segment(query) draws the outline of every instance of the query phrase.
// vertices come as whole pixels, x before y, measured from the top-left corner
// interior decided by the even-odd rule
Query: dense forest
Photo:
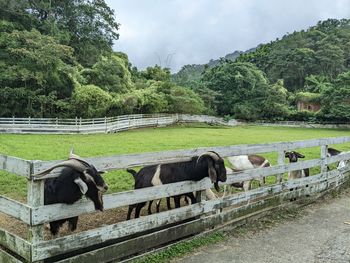
[[[179,84],[190,87],[204,98],[211,98],[209,105],[212,111],[221,115],[227,115],[250,120],[260,119],[279,120],[301,120],[325,122],[341,122],[350,121],[350,20],[346,19],[339,20],[329,19],[305,30],[285,35],[281,38],[245,52],[234,52],[240,56],[224,57],[217,65],[186,65],[178,73],[173,76],[173,80]],[[319,103],[322,107],[318,112],[304,111],[297,111],[296,104],[298,100]]]
[[[112,50],[113,42],[117,43],[119,25],[114,12],[103,0],[16,0],[0,0],[0,117],[76,117],[98,117],[137,113],[176,113],[211,114],[249,120],[265,119],[272,120],[304,120],[341,122],[350,120],[350,20],[339,20],[331,19],[321,22],[305,31],[288,34],[279,39],[244,52],[234,52],[219,60],[212,60],[206,65],[186,65],[176,74],[171,75],[170,69],[152,66],[140,71],[129,62],[127,54]],[[321,110],[315,113],[307,111],[297,112],[296,103],[300,98],[321,103]]]
[[[136,113],[180,112],[200,113],[205,111],[203,100],[191,89],[177,85],[170,80],[171,75],[169,69],[164,69],[158,66],[150,67],[145,70],[141,71],[131,65],[126,54],[112,51],[113,42],[119,38],[118,31],[119,25],[115,18],[114,11],[109,8],[103,0],[42,0],[38,1],[18,0],[0,0],[0,87],[1,91],[0,102],[0,116],[33,117],[97,117]]]

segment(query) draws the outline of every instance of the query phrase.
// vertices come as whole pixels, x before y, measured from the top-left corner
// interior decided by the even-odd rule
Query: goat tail
[[[135,179],[136,179],[137,173],[135,170],[131,169],[126,169],[126,171],[130,173],[130,175],[131,173],[134,178]]]

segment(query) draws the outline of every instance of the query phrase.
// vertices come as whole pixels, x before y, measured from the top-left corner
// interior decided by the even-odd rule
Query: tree
[[[72,56],[73,50],[67,46],[58,44],[56,40],[51,37],[42,35],[37,30],[25,31],[14,30],[10,33],[6,32],[1,32],[0,39],[0,55],[1,59],[0,66],[0,87],[6,88],[7,99],[4,103],[3,107],[8,107],[7,114],[16,115],[27,115],[44,117],[57,114],[56,109],[56,102],[70,97],[74,87],[74,82],[72,78],[74,61]],[[11,96],[10,89],[14,90]],[[47,96],[46,100],[41,96]],[[13,107],[20,107],[18,109]]]
[[[141,72],[141,76],[147,80],[166,81],[170,81],[170,70],[167,68],[161,68],[160,66],[156,65],[153,67],[147,67],[146,70]]]
[[[232,115],[237,118],[252,120],[269,116],[270,118],[276,114],[275,105],[271,107],[267,107],[265,104],[270,101],[272,104],[271,97],[278,99],[272,101],[277,103],[281,96],[284,97],[285,91],[281,91],[280,85],[270,87],[268,81],[262,72],[257,67],[250,63],[240,62],[233,62],[227,61],[206,71],[203,76],[203,81],[207,88],[218,92],[216,107],[220,115]],[[285,98],[280,101],[282,109],[285,102]]]
[[[1,10],[1,19],[16,23],[24,29],[30,30],[34,28],[43,34],[52,36],[61,43],[73,47],[74,51],[74,55],[82,65],[90,67],[98,60],[101,55],[112,52],[113,40],[118,39],[119,35],[117,32],[119,25],[115,20],[114,11],[108,7],[104,0],[42,0],[32,1],[18,0],[14,1],[6,0],[0,0]]]
[[[129,66],[128,57],[123,53],[118,52],[114,52],[108,56],[104,56],[100,58],[100,60],[95,63],[91,69],[84,69],[81,73],[86,79],[87,84],[92,84],[98,86],[106,91],[110,92],[119,93],[124,93],[130,90],[133,85],[131,79],[131,74],[128,67]]]
[[[171,89],[170,93],[167,97],[168,101],[168,112],[173,113],[201,114],[205,109],[205,107],[203,102],[201,98],[193,91],[187,88],[182,87],[178,86],[173,86]]]
[[[86,118],[90,118],[103,117],[108,115],[108,110],[112,105],[113,99],[112,101],[112,96],[98,87],[93,85],[88,85],[84,86],[79,86],[75,88],[72,98],[72,105],[74,105],[75,111],[76,116],[78,116]]]
[[[326,120],[334,122],[346,122],[350,121],[350,70],[339,75],[335,80],[333,85],[328,85],[326,88],[322,89],[321,93],[322,109],[321,107],[322,114]]]

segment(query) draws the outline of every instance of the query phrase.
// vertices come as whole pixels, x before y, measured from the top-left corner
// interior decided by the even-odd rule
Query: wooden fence
[[[0,118],[0,133],[51,133],[55,134],[74,133],[81,133],[85,134],[94,133],[106,133],[115,132],[137,128],[155,126],[164,126],[173,124],[177,122],[199,122],[212,123],[226,125],[235,125],[235,121],[226,122],[221,118],[211,116],[201,115],[173,114],[136,114],[134,115],[126,115],[114,117],[97,118],[89,119],[76,118],[72,119],[46,118]]]
[[[350,142],[350,137],[338,137],[290,142],[201,148],[196,149],[90,158],[86,159],[102,170],[116,170],[131,167],[185,160],[210,150],[214,150],[224,157],[243,154],[255,154],[271,152],[278,152],[278,164],[271,167],[248,170],[228,175],[227,181],[220,185],[225,185],[252,179],[257,179],[271,175],[280,175],[290,171],[314,167],[321,167],[319,174],[304,178],[264,186],[248,191],[212,200],[204,200],[205,189],[213,186],[208,178],[198,182],[188,181],[111,194],[103,195],[105,210],[199,190],[199,203],[106,226],[48,240],[44,240],[44,223],[94,212],[93,202],[83,199],[71,205],[60,204],[44,205],[43,194],[44,180],[34,178],[33,174],[37,173],[62,160],[50,161],[31,161],[9,156],[0,155],[0,169],[26,177],[28,181],[27,205],[0,195],[0,211],[23,222],[28,225],[28,239],[24,239],[5,229],[0,229],[0,262],[79,262],[92,263],[119,260],[155,247],[214,228],[223,224],[243,219],[277,207],[285,201],[295,198],[307,198],[337,187],[348,181],[348,166],[342,169],[327,170],[327,164],[350,159],[350,152],[327,158],[327,145],[346,143]],[[284,165],[284,151],[320,146],[320,158]],[[58,173],[52,173],[47,176],[55,177]]]

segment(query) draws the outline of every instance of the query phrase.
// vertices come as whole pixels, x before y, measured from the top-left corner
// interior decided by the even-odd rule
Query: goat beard
[[[220,188],[217,181],[216,183],[215,181],[214,186],[217,192],[220,192]]]
[[[103,204],[103,200],[102,195],[104,194],[100,191],[98,191],[98,198],[99,202],[97,206],[95,203],[95,209],[98,210],[103,211],[104,207]]]

